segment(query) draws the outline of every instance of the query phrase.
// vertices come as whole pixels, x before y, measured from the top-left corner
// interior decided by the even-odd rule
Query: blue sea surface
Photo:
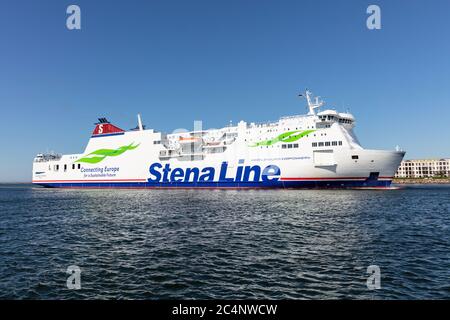
[[[450,185],[408,186],[398,190],[115,190],[45,189],[28,185],[0,185],[0,299],[259,299],[450,299]],[[67,268],[73,264],[81,268],[81,290],[67,289]],[[367,269],[371,264],[380,267],[380,290],[369,290],[366,283],[369,276]]]

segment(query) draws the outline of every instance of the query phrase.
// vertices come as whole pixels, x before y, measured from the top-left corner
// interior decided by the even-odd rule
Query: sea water
[[[450,186],[406,186],[399,190],[109,190],[48,189],[26,185],[0,185],[0,298],[27,299],[104,299],[115,298],[138,299],[213,299],[450,299]],[[68,288],[69,266],[79,267],[79,290]],[[374,276],[378,277],[378,290],[371,285]],[[380,274],[371,273],[378,268]]]

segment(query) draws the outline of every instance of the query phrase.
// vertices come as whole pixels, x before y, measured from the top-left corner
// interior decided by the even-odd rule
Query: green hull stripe
[[[81,162],[85,163],[94,164],[98,163],[102,161],[107,157],[113,157],[118,156],[122,154],[127,151],[136,149],[139,145],[139,144],[133,146],[134,142],[129,145],[125,146],[122,146],[116,149],[100,149],[96,150],[81,158],[74,162]]]
[[[290,131],[283,133],[272,139],[261,141],[254,144],[249,147],[265,146],[269,146],[279,142],[286,142],[284,143],[294,142],[311,133],[317,130],[308,130],[302,131],[296,130],[298,131]]]

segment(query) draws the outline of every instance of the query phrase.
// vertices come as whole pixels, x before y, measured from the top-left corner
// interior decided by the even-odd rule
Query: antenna
[[[315,109],[316,109],[324,105],[324,101],[319,98],[321,97],[318,96],[314,98],[314,100],[313,102],[312,96],[312,92],[307,89],[306,90],[304,94],[299,94],[299,96],[305,96],[306,98],[309,110],[308,115],[315,115]]]
[[[140,114],[137,115],[138,121],[138,125],[139,131],[143,131],[143,128],[141,116]]]

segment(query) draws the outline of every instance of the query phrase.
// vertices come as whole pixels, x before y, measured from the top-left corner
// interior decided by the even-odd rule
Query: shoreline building
[[[450,157],[445,159],[425,159],[403,160],[401,163],[395,176],[397,178],[421,178],[444,177],[450,177]]]

